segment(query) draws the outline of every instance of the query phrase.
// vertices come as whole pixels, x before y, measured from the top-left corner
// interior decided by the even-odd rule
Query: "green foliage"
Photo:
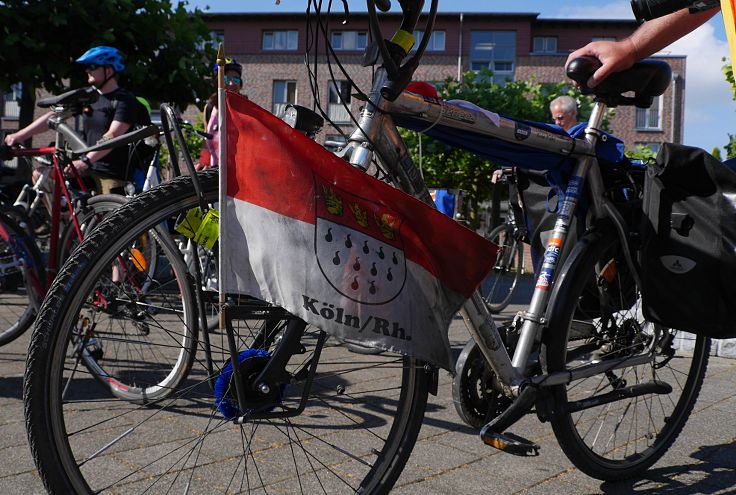
[[[641,145],[637,145],[633,151],[626,151],[625,154],[629,159],[638,160],[643,162],[647,162],[656,158],[657,153],[652,150],[649,146]]]
[[[725,77],[727,82],[731,85],[731,89],[733,94],[733,100],[736,101],[736,81],[734,75],[733,67],[731,63],[725,63],[722,68],[722,71]],[[726,58],[723,58],[722,61],[726,62]]]
[[[711,154],[713,157],[717,159],[722,161],[723,160],[720,148],[716,147],[712,150]]]
[[[736,156],[736,135],[728,134],[729,138],[729,142],[727,143],[725,147],[726,153],[727,154],[726,159],[735,158]]]
[[[525,81],[507,81],[505,85],[498,85],[491,82],[492,71],[485,69],[477,73],[469,72],[465,73],[462,82],[449,78],[437,87],[438,94],[445,99],[459,99],[469,101],[485,109],[504,115],[519,119],[546,122],[550,121],[549,103],[558,96],[569,95],[578,101],[578,120],[587,121],[592,107],[592,102],[566,83],[538,83],[533,79]],[[463,189],[469,193],[470,206],[469,219],[472,228],[478,227],[478,204],[490,198],[493,185],[490,180],[491,174],[499,166],[468,152],[459,150],[427,136],[422,136],[421,165],[426,184],[430,187]],[[416,132],[402,130],[402,135],[415,161],[419,164],[419,138]],[[605,120],[604,129],[609,124]]]
[[[204,98],[212,91],[209,68],[215,56],[215,49],[210,40],[210,31],[202,19],[200,11],[187,12],[185,1],[173,4],[168,0],[108,0],[101,2],[93,0],[7,0],[0,2],[0,91],[8,90],[11,84],[22,82],[24,91],[21,106],[21,125],[28,123],[33,110],[36,89],[43,88],[53,94],[86,84],[86,77],[82,67],[73,61],[90,48],[97,45],[115,46],[126,55],[126,68],[120,84],[151,101],[167,101],[182,106]]]
[[[205,146],[204,139],[192,132],[190,132],[188,128],[183,127],[182,131],[183,131],[184,140],[187,146],[188,151],[194,163],[196,164],[200,156],[201,150]],[[161,163],[164,168],[168,168],[170,163],[169,158],[169,150],[167,146],[161,146]],[[202,121],[202,115],[198,113],[195,123],[191,126],[193,129],[202,130],[204,129],[204,125]],[[177,150],[180,166],[182,170],[185,168],[183,155],[184,151],[177,146]]]

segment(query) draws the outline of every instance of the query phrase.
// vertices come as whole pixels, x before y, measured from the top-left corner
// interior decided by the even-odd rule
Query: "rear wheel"
[[[562,450],[580,470],[593,477],[610,481],[638,476],[660,458],[672,444],[684,426],[698,396],[707,366],[710,339],[662,327],[646,320],[642,314],[640,293],[628,271],[617,237],[611,229],[586,236],[572,253],[559,279],[546,342],[546,359],[548,371],[562,371],[624,357],[648,355],[648,359],[641,364],[613,370],[553,388],[556,410],[550,420]],[[618,400],[586,408],[591,402],[607,395],[619,395]],[[648,393],[636,394],[637,388]]]
[[[492,242],[496,244],[500,249],[495,263],[489,274],[482,283],[480,289],[482,295],[490,310],[495,313],[499,312],[506,308],[512,301],[517,289],[524,270],[524,263],[523,244],[515,238],[513,226],[506,224],[500,224],[486,237]]]
[[[99,281],[109,278],[110,266],[142,232],[156,231],[172,272],[187,267],[178,241],[172,251],[163,232],[171,233],[172,219],[198,205],[190,177],[178,178],[137,197],[117,211],[84,241],[59,275],[43,307],[30,349],[24,394],[30,442],[39,471],[50,493],[261,493],[388,493],[409,457],[423,419],[430,372],[417,360],[389,353],[361,357],[280,308],[252,299],[232,325],[232,337],[238,353],[241,390],[233,380],[228,334],[218,328],[208,332],[185,329],[197,323],[186,316],[184,288],[148,303],[137,302],[136,309],[157,309],[149,333],[161,335],[161,341],[150,341],[148,357],[189,354],[187,334],[198,353],[185,380],[169,382],[167,392],[154,400],[127,400],[117,391],[112,397],[109,383],[101,386],[94,368],[77,365],[93,352],[79,327],[80,317],[98,300]],[[121,380],[127,369],[143,373],[157,362],[137,353],[112,355],[105,369],[111,379],[133,385],[132,380]],[[264,388],[254,381],[276,355],[288,355],[280,383]],[[217,172],[200,174],[207,201],[214,202],[217,196]],[[98,312],[114,323],[135,327],[137,313],[120,311],[108,316],[103,308]],[[103,345],[102,367],[108,361],[106,332],[94,332]],[[117,339],[117,344],[145,340],[141,334]],[[246,402],[246,410],[240,409],[239,398]],[[117,298],[120,308],[129,303]]]

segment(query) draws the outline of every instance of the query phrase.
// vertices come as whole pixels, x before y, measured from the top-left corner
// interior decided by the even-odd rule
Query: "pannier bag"
[[[663,144],[655,163],[648,168],[644,188],[644,215],[641,257],[643,309],[646,318],[669,327],[716,338],[731,338],[736,336],[736,172],[701,149],[672,144]]]

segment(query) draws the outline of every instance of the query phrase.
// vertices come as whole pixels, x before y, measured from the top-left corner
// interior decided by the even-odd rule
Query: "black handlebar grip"
[[[3,143],[1,144],[0,145],[0,161],[5,161],[11,159],[10,152],[9,153],[10,148],[9,146]]]
[[[582,94],[590,94],[594,91],[588,87],[587,82],[597,69],[601,67],[601,62],[592,57],[580,57],[572,60],[566,67],[566,73],[568,77],[578,83]]]

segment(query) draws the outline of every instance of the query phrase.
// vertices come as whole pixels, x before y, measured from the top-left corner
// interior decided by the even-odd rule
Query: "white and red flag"
[[[342,340],[412,355],[449,369],[453,364],[446,332],[454,314],[477,287],[495,261],[497,246],[418,200],[358,170],[242,96],[228,91],[225,123],[227,157],[221,192],[221,290],[230,293],[244,293],[280,306]]]

